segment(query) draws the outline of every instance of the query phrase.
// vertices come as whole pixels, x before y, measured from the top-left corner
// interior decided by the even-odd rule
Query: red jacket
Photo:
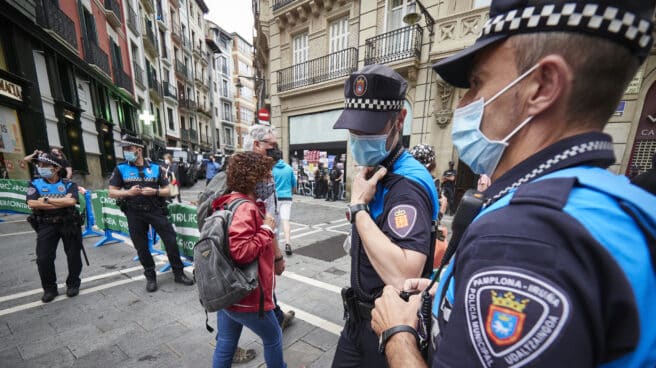
[[[264,311],[274,310],[273,291],[275,281],[274,268],[274,262],[273,233],[266,229],[262,228],[265,209],[263,202],[255,202],[246,195],[241,193],[232,193],[221,196],[212,203],[212,209],[217,210],[235,199],[247,199],[249,202],[242,203],[234,213],[229,230],[229,242],[230,254],[237,265],[246,265],[258,258],[259,282],[264,292]],[[239,302],[228,308],[228,310],[243,312],[259,312],[260,289],[259,287]]]

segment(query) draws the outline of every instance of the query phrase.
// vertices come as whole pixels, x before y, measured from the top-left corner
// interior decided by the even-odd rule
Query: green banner
[[[127,219],[124,214],[116,204],[116,200],[108,196],[108,190],[99,190],[92,192],[92,205],[97,226],[102,229],[107,229],[125,234],[129,234]]]
[[[193,247],[199,239],[200,235],[196,218],[196,207],[177,203],[168,205],[169,215],[169,219],[173,225],[176,232],[176,241],[181,254],[189,258],[193,258]]]
[[[28,181],[24,180],[0,179],[0,212],[8,211],[28,214],[32,212],[26,204],[26,196]]]

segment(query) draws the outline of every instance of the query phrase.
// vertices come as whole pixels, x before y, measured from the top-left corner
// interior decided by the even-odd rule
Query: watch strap
[[[379,340],[379,344],[378,351],[380,354],[384,354],[386,344],[391,337],[395,334],[401,332],[407,332],[412,334],[417,342],[419,347],[419,337],[416,329],[408,325],[397,325],[386,330],[382,333]]]
[[[348,206],[349,216],[349,221],[354,224],[355,222],[355,218],[357,213],[361,211],[369,212],[369,210],[368,205],[361,203],[359,204],[350,205]]]

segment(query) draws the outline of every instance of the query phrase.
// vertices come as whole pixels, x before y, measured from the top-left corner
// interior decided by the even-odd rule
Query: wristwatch
[[[43,197],[43,199],[44,203],[48,203],[48,197]]]
[[[379,340],[379,344],[378,351],[380,354],[384,354],[385,346],[388,340],[395,334],[401,332],[407,332],[413,334],[413,335],[417,341],[419,347],[419,337],[416,329],[408,325],[399,325],[390,328],[386,330],[380,335]]]
[[[360,211],[364,211],[368,213],[369,211],[368,205],[364,204],[356,204],[354,205],[350,205],[347,207],[346,214],[346,218],[349,222],[353,224],[355,222],[356,214]]]

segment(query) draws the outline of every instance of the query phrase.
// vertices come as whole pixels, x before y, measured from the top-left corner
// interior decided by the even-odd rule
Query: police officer
[[[78,295],[81,281],[79,277],[82,269],[81,252],[82,248],[81,223],[81,218],[76,207],[78,200],[78,185],[65,179],[66,171],[62,161],[49,153],[42,153],[33,159],[37,165],[39,177],[34,179],[29,183],[26,198],[28,207],[33,210],[28,220],[37,233],[37,243],[36,248],[37,264],[42,286],[44,293],[41,300],[45,303],[52,301],[58,294],[54,261],[59,240],[62,240],[67,258],[68,268],[68,276],[66,280],[67,289],[66,293],[69,298]]]
[[[143,157],[144,146],[142,140],[134,136],[124,135],[121,142],[126,161],[117,165],[109,181],[109,196],[121,200],[120,205],[127,218],[130,236],[136,249],[147,280],[146,288],[149,293],[157,290],[155,264],[148,248],[147,234],[149,229],[149,225],[153,227],[164,243],[167,255],[173,271],[175,282],[187,285],[193,285],[193,281],[186,276],[183,271],[183,265],[176,242],[176,235],[172,226],[168,219],[165,199],[169,197],[168,181],[163,170],[156,164],[151,162]]]
[[[346,107],[335,124],[334,129],[349,129],[351,154],[361,169],[354,179],[351,189],[351,201],[347,211],[347,217],[353,225],[351,244],[351,287],[342,291],[345,310],[346,323],[339,340],[332,367],[385,367],[384,357],[378,353],[378,339],[371,327],[371,311],[375,297],[379,296],[385,284],[401,288],[405,279],[429,273],[432,268],[435,223],[439,207],[435,187],[428,171],[403,148],[401,138],[406,111],[403,107],[407,86],[407,82],[391,68],[381,65],[368,65],[351,75],[345,83]]]
[[[420,325],[420,333],[429,332],[428,363],[423,360],[416,343],[417,310],[422,298],[413,295],[406,303],[395,289],[386,288],[373,313],[372,326],[378,334],[391,367],[563,367],[656,367],[656,320],[653,313],[656,300],[656,198],[605,169],[616,162],[611,137],[601,132],[631,80],[652,49],[654,0],[608,0],[599,2],[492,0],[489,19],[474,45],[433,66],[442,79],[455,86],[468,89],[454,114],[452,138],[461,160],[477,173],[492,177],[480,211],[464,232],[449,266],[440,280],[432,306],[432,326]],[[463,198],[453,223],[463,220],[464,209],[476,209],[477,194]],[[427,281],[411,280],[404,285],[405,291],[427,289]]]

